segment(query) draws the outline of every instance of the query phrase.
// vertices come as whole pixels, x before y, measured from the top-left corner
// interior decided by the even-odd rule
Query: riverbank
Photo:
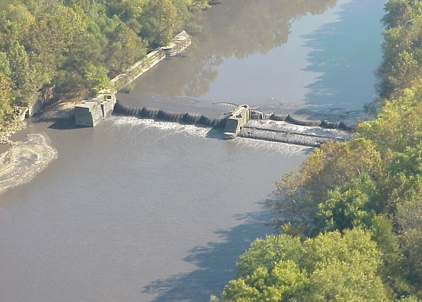
[[[11,145],[14,143],[10,139],[14,134],[23,129],[26,127],[26,122],[21,121],[17,120],[13,120],[10,124],[5,126],[0,132],[0,147],[3,145]],[[1,148],[0,151],[1,153]]]
[[[0,194],[4,193],[7,190],[23,184],[29,182],[35,175],[48,166],[50,162],[57,158],[57,150],[51,146],[48,136],[44,134],[29,134],[24,140],[17,142],[13,142],[12,146],[7,151],[0,154]]]
[[[0,194],[9,189],[30,181],[35,175],[46,167],[53,160],[57,157],[57,151],[50,145],[48,136],[45,134],[29,134],[22,140],[15,141],[11,139],[14,135],[27,128],[27,123],[25,120],[25,112],[17,112],[12,122],[5,127],[4,131],[0,131]],[[167,56],[175,56],[191,45],[190,37],[184,30],[181,33],[177,34],[168,46],[159,48],[151,52],[143,59],[137,62],[121,74],[111,80],[114,93],[130,84],[141,75],[157,64]],[[49,122],[54,123],[61,120],[71,121],[75,119],[75,108],[83,101],[84,97],[80,96],[56,102],[42,109],[40,113],[35,117],[31,118],[32,122]]]

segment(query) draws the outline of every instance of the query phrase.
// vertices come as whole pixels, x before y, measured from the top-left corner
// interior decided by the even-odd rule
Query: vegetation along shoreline
[[[184,0],[182,5],[171,0],[145,1],[77,1],[73,0],[57,1],[35,1],[23,0],[10,3],[0,13],[0,90],[0,131],[2,143],[8,143],[11,135],[25,126],[24,116],[33,117],[43,110],[51,113],[42,115],[44,119],[66,116],[69,110],[76,102],[93,97],[103,90],[114,90],[113,83],[109,80],[122,73],[157,47],[169,45],[175,33],[180,32],[182,28],[187,28],[189,32],[196,33],[201,30],[199,21],[203,10],[211,6],[207,0]]]
[[[275,198],[266,202],[271,213],[275,234],[253,242],[248,251],[239,257],[236,274],[219,296],[211,296],[210,301],[422,301],[422,106],[422,0],[387,0],[385,6],[384,24],[383,60],[377,71],[379,97],[366,108],[376,114],[376,119],[359,124],[354,137],[344,142],[328,142],[312,152],[299,168],[285,175],[276,183]],[[173,0],[139,1],[126,1],[64,0],[59,2],[22,0],[7,6],[0,15],[0,123],[4,142],[13,132],[25,126],[21,115],[33,116],[40,108],[51,109],[53,104],[67,104],[95,96],[100,91],[110,89],[110,80],[142,58],[151,50],[169,43],[174,33],[183,28],[199,31],[199,22],[195,22],[209,3],[205,0],[188,0],[179,5]],[[49,161],[55,158],[55,152],[42,137],[33,137],[28,143],[40,141],[45,145],[42,152]]]
[[[56,150],[50,146],[48,138],[41,134],[28,136],[23,141],[12,141],[10,136],[27,127],[26,118],[31,117],[33,121],[42,121],[53,122],[64,119],[74,119],[74,107],[85,99],[94,99],[99,93],[106,91],[114,93],[127,85],[151,66],[151,54],[175,55],[191,44],[190,36],[180,29],[187,26],[193,33],[202,30],[194,18],[200,18],[202,11],[210,6],[207,0],[195,0],[185,1],[183,6],[177,5],[170,0],[163,0],[147,2],[75,1],[69,0],[60,2],[23,0],[10,3],[0,13],[0,110],[0,133],[1,155],[0,193],[28,181],[58,156]],[[28,167],[22,167],[19,161],[25,161]],[[160,61],[153,60],[152,65]],[[35,160],[24,160],[28,157]],[[175,31],[180,33],[174,37]]]

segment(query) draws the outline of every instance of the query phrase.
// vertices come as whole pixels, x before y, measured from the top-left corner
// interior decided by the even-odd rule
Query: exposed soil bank
[[[47,167],[50,162],[57,158],[57,151],[50,144],[49,138],[45,135],[41,134],[28,134],[24,140],[18,142],[14,142],[12,146],[5,152],[0,155],[0,194],[7,190],[28,182],[38,173],[42,170]]]

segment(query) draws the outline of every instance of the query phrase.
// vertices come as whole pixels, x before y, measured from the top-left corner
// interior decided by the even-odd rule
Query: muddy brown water
[[[273,232],[265,223],[271,218],[263,203],[275,188],[274,182],[284,174],[299,166],[311,149],[289,145],[238,138],[231,141],[222,140],[220,134],[207,128],[114,116],[95,128],[73,128],[67,123],[35,123],[15,138],[28,133],[46,132],[59,157],[29,182],[6,192],[0,196],[0,302],[43,301],[207,301],[210,294],[219,294],[234,274],[236,259],[254,239]],[[236,104],[245,103],[270,110],[287,107],[297,110],[354,114],[375,95],[373,71],[381,60],[381,19],[384,0],[306,1],[224,1],[205,12],[203,33],[194,37],[195,43],[189,51],[180,56],[165,60],[137,80],[134,90],[129,94],[118,94],[119,99],[127,105],[138,106],[152,98],[164,98],[173,101],[189,99],[198,105],[223,102]]]

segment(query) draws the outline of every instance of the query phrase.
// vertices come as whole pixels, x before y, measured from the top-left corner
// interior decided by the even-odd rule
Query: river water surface
[[[125,117],[115,116],[94,128],[69,129],[63,124],[38,123],[19,134],[46,132],[59,157],[30,182],[0,194],[0,302],[57,301],[71,302],[76,301],[207,301],[210,294],[219,294],[227,282],[233,277],[236,259],[255,238],[271,233],[272,229],[264,224],[271,219],[263,203],[275,188],[274,184],[282,175],[299,166],[311,149],[290,145],[238,138],[231,141],[223,141],[218,130]],[[338,111],[349,114],[360,110],[375,95],[373,71],[381,61],[381,19],[384,0],[324,0],[312,1],[240,0],[222,2],[204,13],[204,32],[194,36],[194,46],[182,55],[162,62],[137,80],[134,90],[128,94],[119,94],[118,99],[129,106],[141,106],[143,101],[156,97],[173,101],[247,103],[253,106],[271,109]]]

